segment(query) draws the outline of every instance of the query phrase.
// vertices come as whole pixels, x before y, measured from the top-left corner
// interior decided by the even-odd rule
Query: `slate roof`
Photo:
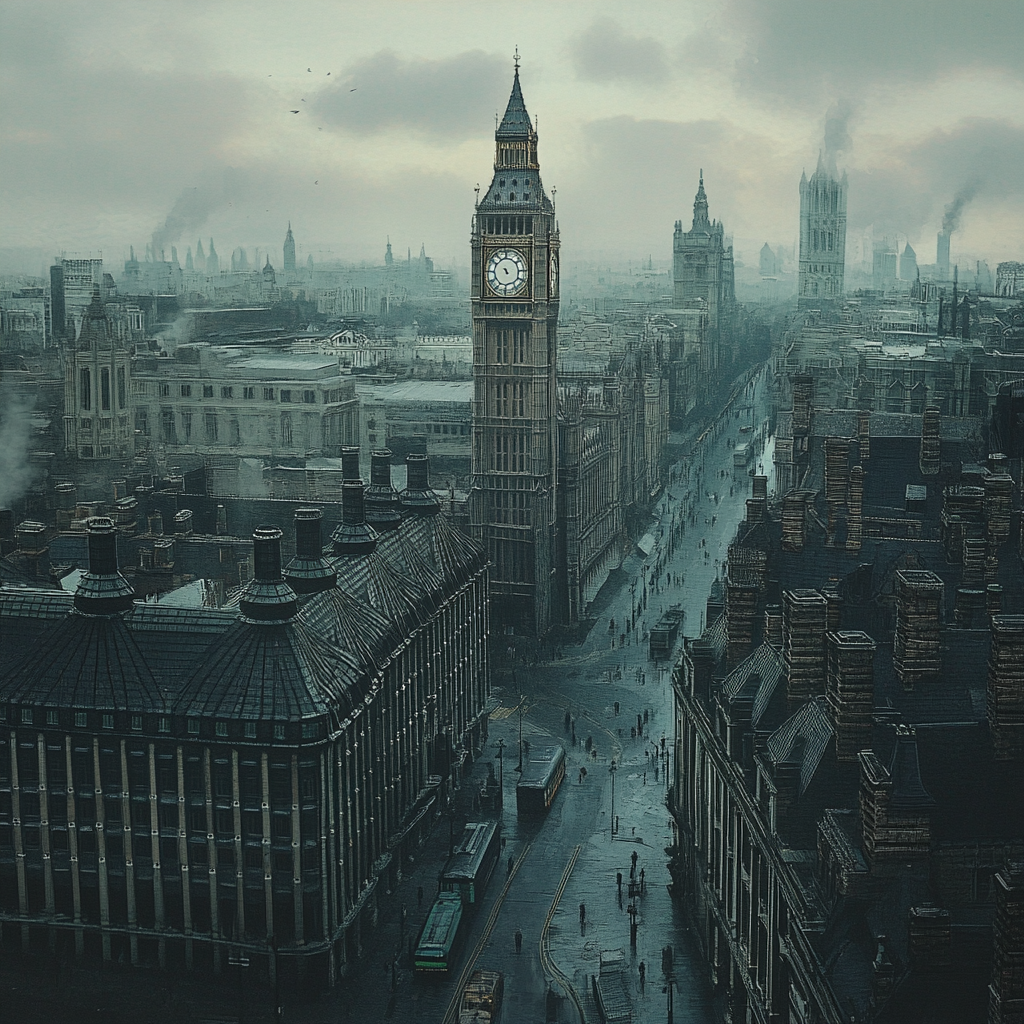
[[[496,132],[496,138],[527,138],[533,129],[532,123],[526,109],[519,78],[518,68],[516,68],[513,85],[505,113]]]
[[[785,676],[783,660],[780,652],[767,643],[762,643],[724,679],[720,692],[723,699],[732,699],[742,694],[749,696],[752,701],[752,725],[756,728],[762,720],[779,685],[784,684]]]
[[[803,795],[808,788],[834,734],[827,705],[823,697],[816,697],[806,702],[781,726],[769,737],[767,746],[770,758],[776,763],[796,763],[800,765],[799,795]]]

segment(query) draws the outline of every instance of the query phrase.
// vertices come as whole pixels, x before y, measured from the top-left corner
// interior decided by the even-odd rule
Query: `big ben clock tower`
[[[555,602],[555,536],[557,447],[556,392],[559,244],[553,204],[545,194],[539,172],[537,137],[521,93],[517,54],[514,83],[505,113],[495,133],[494,176],[478,205],[472,223],[472,308],[474,351],[473,476],[470,510],[473,535],[486,544],[491,563],[492,613],[497,624],[540,634],[553,623]]]

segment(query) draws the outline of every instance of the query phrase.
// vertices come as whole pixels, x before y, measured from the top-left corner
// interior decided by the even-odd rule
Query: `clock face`
[[[514,296],[525,290],[528,274],[526,261],[522,253],[515,249],[504,248],[493,251],[488,260],[486,271],[488,285],[493,293],[500,296]]]
[[[552,295],[557,295],[558,291],[559,270],[557,254],[552,253],[549,263],[550,291]]]

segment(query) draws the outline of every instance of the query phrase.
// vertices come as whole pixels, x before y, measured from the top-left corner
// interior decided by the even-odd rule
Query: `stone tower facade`
[[[820,154],[817,168],[809,180],[803,174],[800,183],[800,235],[798,301],[803,306],[839,300],[844,292],[845,251],[847,212],[847,178],[845,171],[840,178],[834,166],[827,168]]]
[[[65,440],[67,450],[78,458],[89,460],[131,458],[134,453],[134,418],[131,373],[131,347],[119,324],[109,317],[96,286],[91,301],[84,311],[77,339],[70,348],[65,364]]]
[[[290,223],[289,222],[287,231],[283,246],[283,270],[286,275],[294,275],[296,270],[295,243]]]
[[[508,106],[495,134],[494,176],[473,217],[471,290],[474,354],[474,382],[471,519],[473,535],[485,544],[490,561],[494,619],[499,624],[541,634],[556,619],[556,581],[557,393],[556,388],[559,240],[553,205],[545,193],[540,176],[537,150],[538,138],[524,104],[517,67]]]
[[[698,190],[693,205],[693,217],[691,230],[683,232],[683,221],[676,221],[673,238],[673,261],[674,301],[677,306],[683,306],[697,299],[702,299],[707,303],[709,328],[716,333],[720,328],[723,315],[732,304],[734,293],[733,246],[726,244],[722,222],[709,220],[708,203],[701,170]]]

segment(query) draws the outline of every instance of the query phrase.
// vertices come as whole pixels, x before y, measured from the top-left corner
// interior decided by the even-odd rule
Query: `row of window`
[[[492,361],[499,364],[522,364],[526,362],[527,358],[530,329],[517,327],[498,327],[490,330]]]
[[[29,707],[20,708],[20,716],[0,705],[0,725],[10,720],[10,725],[42,726],[44,720],[47,727],[86,729],[99,727],[106,731],[128,726],[131,731],[142,732],[145,726],[144,716],[140,714],[122,715],[109,712],[67,711],[51,708],[46,710]],[[266,739],[285,740],[288,735],[286,723],[280,722],[232,721],[214,721],[212,735],[218,738]],[[205,719],[186,718],[187,735],[197,737],[210,735],[209,723]],[[315,721],[302,722],[301,733],[303,740],[318,739],[322,734],[321,724]],[[172,717],[159,715],[155,720],[157,733],[168,734],[172,732]]]
[[[317,390],[305,389],[277,388],[269,386],[241,386],[239,390],[243,400],[256,400],[259,393],[264,401],[279,401],[283,403],[318,404]],[[185,398],[200,397],[199,386],[191,383],[178,384],[178,397]],[[342,401],[343,388],[326,389],[321,394],[323,404],[330,404]],[[235,400],[236,387],[232,385],[221,385],[219,389],[220,400]],[[168,383],[157,384],[158,397],[171,398],[172,385]],[[206,399],[214,399],[216,386],[203,384],[201,388],[201,398]],[[148,385],[141,381],[136,388],[136,393],[143,396],[148,394]]]
[[[479,219],[484,233],[488,235],[531,235],[533,231],[532,217],[526,216],[484,216]],[[504,186],[504,180],[500,183]]]
[[[93,375],[90,367],[81,367],[79,373],[79,406],[84,411],[89,411],[96,407],[103,411],[110,411],[112,407],[112,388],[111,371],[109,367],[100,368],[98,397],[93,392]],[[126,408],[126,367],[119,366],[116,373],[117,406],[120,410]]]
[[[491,452],[491,470],[497,472],[528,472],[529,434],[524,430],[501,430],[495,432],[493,436],[493,446]]]
[[[520,382],[502,382],[495,385],[495,401],[494,414],[501,417],[522,417],[526,416],[525,407],[526,384]]]

